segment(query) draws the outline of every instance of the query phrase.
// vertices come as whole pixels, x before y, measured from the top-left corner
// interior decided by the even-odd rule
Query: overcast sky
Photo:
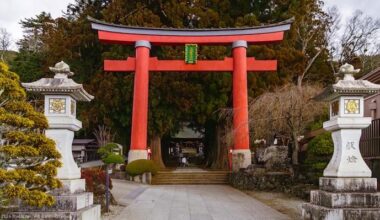
[[[21,19],[33,17],[43,11],[49,12],[54,18],[60,16],[66,8],[68,4],[74,2],[74,0],[0,0],[0,28],[6,28],[8,32],[12,35],[13,42],[15,42],[22,37],[22,31],[19,22]],[[342,15],[342,21],[345,21],[355,10],[359,9],[370,16],[380,18],[380,0],[324,0],[326,5],[325,7],[329,7],[336,5],[339,9]],[[13,44],[12,49],[16,49],[15,43]]]

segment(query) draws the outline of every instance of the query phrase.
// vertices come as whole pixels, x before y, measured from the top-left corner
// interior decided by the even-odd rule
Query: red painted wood
[[[270,43],[282,41],[284,36],[284,32],[277,32],[261,34],[247,35],[218,36],[180,36],[148,35],[134,34],[118,33],[103,31],[98,31],[98,37],[101,42],[119,44],[133,44],[137,41],[142,40],[150,41],[149,42],[154,45],[168,45],[191,44],[189,43],[199,44],[216,45],[214,44],[223,45],[228,45],[235,41],[240,40],[244,40],[250,43]]]
[[[136,47],[136,68],[134,82],[133,107],[132,118],[131,141],[131,150],[146,150],[147,144],[147,136],[148,114],[148,100],[149,78],[149,55],[150,49],[146,47]]]
[[[232,50],[233,56],[233,83],[232,87],[233,91],[233,126],[234,148],[235,150],[242,149],[249,150],[249,138],[248,115],[248,102],[247,79],[247,64],[246,47],[237,47]]]
[[[158,60],[157,57],[151,57],[149,60],[149,71],[163,71],[190,72],[190,71],[194,72],[201,71],[205,72],[226,71],[233,71],[233,58],[226,58],[223,60],[200,60],[195,64],[187,64],[182,60]],[[104,70],[112,72],[135,72],[135,57],[128,57],[128,60],[104,60]],[[247,58],[247,71],[277,71],[277,60],[255,60],[255,58]]]

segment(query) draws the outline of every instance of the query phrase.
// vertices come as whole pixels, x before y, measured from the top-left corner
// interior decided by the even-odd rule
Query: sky
[[[72,0],[0,0],[0,28],[5,28],[11,35],[12,41],[12,49],[15,50],[17,49],[15,42],[20,39],[21,39],[23,35],[21,27],[19,23],[22,19],[34,17],[35,15],[39,14],[44,11],[49,12],[52,16],[54,18],[61,16],[63,11],[65,11],[68,4],[76,1]]]
[[[51,13],[53,18],[59,17],[66,8],[69,3],[73,3],[75,0],[0,0],[0,28],[4,28],[11,34],[13,43],[12,48],[13,50],[17,50],[15,42],[21,38],[23,34],[19,21],[25,18],[33,17],[43,11]],[[364,13],[376,18],[380,18],[380,0],[324,0],[326,8],[336,5],[338,8],[342,16],[342,21],[344,21],[358,9],[362,10]]]

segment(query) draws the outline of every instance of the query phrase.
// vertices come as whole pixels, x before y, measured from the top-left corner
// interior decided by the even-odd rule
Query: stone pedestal
[[[128,163],[129,163],[136,160],[143,159],[147,159],[148,157],[148,155],[147,150],[139,150],[131,149],[130,151],[129,149],[128,158]]]
[[[376,192],[377,188],[377,178],[359,178],[352,177],[342,178],[334,178],[322,177],[319,181],[320,189],[311,191],[310,198],[310,203],[303,204],[302,209],[302,213],[303,219],[312,220],[321,220],[319,219],[328,220],[371,220],[380,219],[380,193]]]
[[[58,169],[57,173],[57,177],[62,180],[63,179],[79,179],[81,176],[81,171],[74,160],[73,156],[72,155],[72,144],[74,136],[74,132],[70,130],[66,129],[47,129],[45,132],[46,136],[55,141],[57,148],[61,155],[61,161],[64,165]]]
[[[334,152],[332,158],[323,173],[324,176],[333,177],[371,177],[371,171],[363,159],[360,152],[359,145],[362,129],[368,127],[371,123],[371,118],[365,117],[354,118],[352,117],[338,117],[323,123],[324,129],[332,132],[332,137],[334,144]]]
[[[37,208],[37,207],[24,206],[21,204],[17,212],[13,212],[9,213],[5,216],[5,219],[47,219],[72,220],[74,219],[83,220],[87,219],[92,220],[101,220],[100,211],[100,205],[93,205],[93,194],[88,192],[82,192],[74,195],[72,194],[55,195],[56,200],[56,204],[54,206],[50,207]]]

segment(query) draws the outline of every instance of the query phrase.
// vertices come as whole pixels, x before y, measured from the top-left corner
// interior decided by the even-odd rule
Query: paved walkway
[[[283,220],[290,219],[286,216],[247,195],[240,191],[228,186],[222,185],[166,185],[164,186],[150,186],[144,187],[144,190],[140,191],[136,198],[125,208],[121,212],[114,220],[206,220]],[[135,192],[128,193],[128,197]],[[113,189],[113,194],[117,193]]]

